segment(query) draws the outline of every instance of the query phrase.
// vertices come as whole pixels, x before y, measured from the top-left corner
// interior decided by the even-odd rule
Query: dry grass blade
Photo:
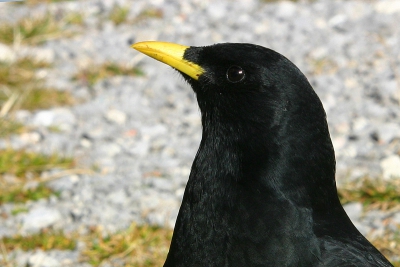
[[[61,20],[57,20],[56,17],[48,13],[44,15],[36,17],[30,17],[24,18],[14,24],[1,23],[0,28],[0,42],[7,44],[19,45],[20,44],[35,45],[39,45],[48,40],[51,39],[63,37],[70,37],[75,34],[70,31],[65,30],[66,23]]]
[[[51,67],[49,63],[43,61],[39,61],[29,57],[19,58],[19,59],[12,63],[0,62],[0,104],[1,116],[4,116],[10,112],[19,109],[35,110],[36,109],[47,109],[56,106],[73,105],[76,101],[68,91],[61,91],[45,87],[43,79],[37,78],[36,73],[39,69]]]
[[[161,9],[153,8],[147,8],[149,9],[144,9],[133,21],[133,23],[138,23],[148,19],[158,19],[163,17],[163,12]]]
[[[72,167],[74,163],[72,159],[62,157],[56,154],[50,155],[43,155],[23,150],[3,149],[5,150],[0,150],[0,174],[8,173],[14,175],[18,177],[22,177],[28,172],[36,176],[38,176],[41,172],[50,168],[68,168]]]
[[[383,235],[371,239],[371,243],[388,258],[393,258],[391,257],[399,256],[400,248],[400,225],[399,228],[396,232],[386,231]],[[400,261],[396,262],[395,261],[394,266],[400,266]]]
[[[40,179],[40,183],[41,181],[42,183],[51,181],[59,179],[66,176],[75,175],[83,175],[87,174],[88,175],[93,175],[95,172],[93,170],[89,169],[67,169],[69,170],[61,171],[51,175],[47,175],[43,178]]]
[[[371,209],[377,209],[386,210],[398,207],[400,202],[400,179],[393,179],[388,181],[380,179],[373,179],[367,177],[351,182],[339,187],[338,192],[339,196],[343,205],[350,202],[362,202],[366,208]]]
[[[6,116],[13,106],[17,100],[19,96],[19,94],[18,92],[14,92],[3,105],[1,108],[0,113],[0,117],[2,117]]]
[[[46,198],[52,195],[57,195],[57,193],[45,186],[44,182],[41,182],[39,178],[43,171],[56,168],[72,168],[74,164],[73,159],[61,157],[55,154],[51,155],[43,155],[21,150],[6,149],[4,150],[0,150],[0,178],[3,178],[6,175],[14,178],[9,181],[5,179],[0,179],[0,199],[0,204],[8,202],[23,203],[29,200],[35,201],[42,198]],[[24,186],[27,181],[27,176],[29,176],[31,182],[38,181],[37,186],[26,188]]]
[[[49,198],[50,196],[54,195],[58,197],[59,193],[55,192],[46,186],[42,183],[33,188],[28,188],[26,189],[21,186],[9,186],[0,190],[1,193],[0,198],[0,204],[8,203],[12,202],[13,203],[24,203],[28,201],[37,201],[41,199]],[[1,192],[4,190],[5,192]]]
[[[115,25],[119,25],[127,21],[130,10],[129,7],[125,7],[117,5],[114,5],[114,6],[110,12],[108,19],[114,22]]]
[[[37,249],[48,250],[58,249],[59,250],[74,250],[76,247],[76,236],[72,235],[67,235],[60,231],[56,231],[48,229],[45,229],[36,234],[28,235],[25,236],[21,235],[16,235],[12,237],[4,237],[3,240],[4,245],[7,250],[11,251],[16,249],[20,249],[26,251]]]
[[[141,69],[137,67],[133,67],[126,65],[122,65],[110,62],[106,62],[99,66],[90,66],[86,68],[80,70],[73,76],[73,80],[80,81],[89,85],[92,86],[100,80],[120,75],[127,76],[143,76],[144,74]]]
[[[52,107],[59,106],[68,106],[72,105],[76,103],[76,101],[71,94],[67,91],[61,91],[54,89],[48,88],[44,88],[34,87],[32,88],[27,88],[21,96],[16,103],[14,108],[17,109],[35,110],[38,109],[48,109]]]
[[[8,118],[0,117],[0,138],[4,138],[12,134],[19,134],[27,130],[27,128],[22,124],[9,119]]]
[[[170,230],[156,227],[146,226],[138,226],[134,224],[126,231],[122,232],[113,235],[105,236],[103,234],[99,229],[95,229],[92,236],[86,240],[86,249],[82,256],[94,266],[99,266],[106,262],[112,264],[112,262],[122,260],[127,267],[132,266],[138,267],[151,266],[161,266],[165,259],[172,236],[172,231]]]
[[[3,239],[0,239],[0,248],[2,256],[2,259],[0,259],[0,263],[3,264],[4,264],[5,267],[12,267],[12,263],[8,260],[8,253],[5,245]]]
[[[28,57],[23,57],[25,58],[20,58],[16,61],[11,63],[1,62],[0,60],[0,84],[10,89],[17,87],[21,87],[30,82],[30,81],[35,79],[35,74],[38,69],[50,67],[49,63],[42,61],[38,61],[32,58]]]

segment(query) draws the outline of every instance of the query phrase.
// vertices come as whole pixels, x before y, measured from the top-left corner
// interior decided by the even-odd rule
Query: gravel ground
[[[0,218],[0,237],[21,233],[33,233],[50,226],[67,231],[84,231],[96,224],[111,232],[127,228],[133,221],[173,227],[189,173],[201,136],[201,126],[198,107],[193,92],[180,76],[169,67],[141,55],[128,46],[135,41],[159,40],[197,46],[223,42],[251,42],[271,48],[285,55],[305,73],[324,104],[337,157],[337,180],[339,184],[366,175],[378,179],[392,179],[400,173],[400,1],[336,1],[284,2],[270,3],[253,0],[229,1],[204,1],[196,0],[180,1],[164,0],[108,1],[89,0],[31,6],[0,3],[0,21],[11,21],[48,12],[55,15],[79,11],[84,15],[84,26],[70,26],[80,32],[73,37],[50,40],[38,47],[8,46],[0,44],[0,58],[30,54],[53,63],[55,68],[41,72],[49,84],[61,90],[68,90],[83,101],[72,107],[31,112],[18,110],[16,117],[23,123],[31,127],[32,131],[0,141],[0,147],[24,148],[43,153],[57,152],[75,158],[81,171],[97,166],[98,172],[60,174],[60,169],[46,173],[47,177],[62,177],[49,182],[50,187],[61,192],[61,196],[27,203],[28,212],[12,216],[13,204],[0,205],[0,213],[8,215]],[[361,203],[350,203],[345,208],[362,234],[377,235],[400,224],[400,211],[385,212],[376,210],[364,213]],[[113,77],[89,86],[70,79],[80,68],[109,61],[142,67],[145,77]],[[28,263],[32,266],[57,266],[77,260],[78,252],[34,252],[14,254],[21,266]],[[135,23],[124,23],[117,26],[105,17],[115,4],[130,7],[130,19],[149,9],[161,11],[163,18],[148,18]],[[50,131],[50,127],[58,127],[59,132]],[[75,266],[88,266],[84,263]]]

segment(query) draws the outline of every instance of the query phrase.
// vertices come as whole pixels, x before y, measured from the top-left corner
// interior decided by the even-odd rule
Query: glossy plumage
[[[211,46],[185,48],[182,60],[202,67],[202,72],[198,79],[189,76],[180,70],[195,92],[201,112],[203,129],[201,143],[193,164],[177,220],[169,253],[164,267],[209,266],[294,266],[298,267],[327,266],[331,267],[346,266],[393,266],[356,229],[344,211],[338,199],[335,180],[335,156],[327,125],[325,112],[321,102],[306,78],[294,64],[278,53],[260,46],[249,44],[224,43]]]

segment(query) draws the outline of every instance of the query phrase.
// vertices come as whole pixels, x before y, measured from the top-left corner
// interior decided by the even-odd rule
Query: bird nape
[[[164,266],[188,267],[255,266],[302,266],[306,267],[319,266],[331,267],[346,266],[392,266],[384,256],[359,233],[346,214],[338,199],[335,178],[335,156],[327,125],[326,115],[321,102],[306,78],[296,66],[277,52],[257,45],[240,43],[225,43],[202,47],[191,47],[162,42],[142,42],[133,44],[133,48],[173,67],[180,72],[194,90],[201,111],[202,129],[202,139],[192,167],[176,223],[170,249]]]

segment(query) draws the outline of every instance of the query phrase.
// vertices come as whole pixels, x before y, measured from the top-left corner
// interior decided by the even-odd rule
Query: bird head
[[[213,141],[208,148],[225,143],[225,150],[242,155],[241,165],[249,172],[259,175],[267,169],[271,176],[296,180],[291,185],[314,181],[317,188],[320,182],[334,183],[335,161],[324,110],[321,102],[306,78],[296,66],[286,58],[273,50],[252,44],[236,43],[224,43],[201,47],[185,46],[162,42],[141,42],[133,45],[133,48],[171,66],[180,72],[191,86],[196,94],[202,116],[203,138]]]
[[[203,116],[203,127],[207,127],[209,119],[215,120],[210,125],[221,125],[227,123],[235,129],[246,128],[256,128],[266,133],[270,133],[270,137],[282,138],[283,136],[300,138],[302,134],[312,138],[314,134],[318,135],[322,131],[329,138],[327,131],[326,116],[321,102],[306,78],[296,66],[286,58],[273,50],[252,44],[234,43],[224,43],[201,47],[187,46],[163,42],[148,41],[134,44],[133,48],[145,54],[169,65],[179,71],[194,90]]]
[[[283,56],[273,50],[252,44],[234,43],[225,43],[202,47],[186,46],[170,43],[149,41],[133,44],[133,48],[145,54],[169,65],[179,71],[192,87],[197,96],[200,108],[204,115],[214,111],[223,116],[225,120],[248,123],[253,121],[275,126],[288,119],[315,122],[316,116],[323,117],[318,119],[325,121],[325,114],[320,101],[305,77],[296,66]],[[305,110],[316,110],[310,113]],[[307,117],[300,115],[309,113]],[[288,114],[299,115],[294,116]]]

